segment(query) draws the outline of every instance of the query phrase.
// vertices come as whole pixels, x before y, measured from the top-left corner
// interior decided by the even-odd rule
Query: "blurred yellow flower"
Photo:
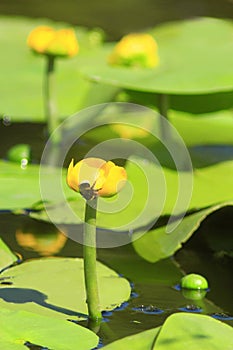
[[[134,67],[138,67],[151,68],[157,66],[159,63],[158,49],[157,44],[153,37],[148,34],[135,34],[129,34],[125,36],[117,43],[112,52],[109,58],[108,62],[113,65],[118,65]]]
[[[98,158],[85,158],[74,165],[74,160],[72,160],[69,166],[67,176],[67,183],[71,189],[75,191],[80,192],[85,199],[88,200],[95,198],[97,196],[109,197],[114,195],[122,189],[125,184],[127,179],[127,175],[126,171],[123,167],[117,166],[111,161],[106,162],[102,159]]]
[[[128,139],[141,138],[145,138],[145,137],[149,136],[149,134],[146,130],[142,128],[129,125],[118,124],[116,123],[117,124],[112,124],[111,129],[112,129],[122,138]]]
[[[17,243],[26,250],[30,250],[38,252],[41,256],[51,256],[59,252],[63,247],[67,241],[67,237],[61,232],[52,228],[50,232],[38,233],[33,231],[31,232],[27,230],[17,229],[15,234]]]
[[[38,53],[47,55],[67,57],[71,57],[75,56],[78,52],[79,48],[78,44],[74,30],[69,28],[65,29],[56,30],[48,26],[40,26],[31,31],[27,39],[27,43],[30,48],[34,51]]]

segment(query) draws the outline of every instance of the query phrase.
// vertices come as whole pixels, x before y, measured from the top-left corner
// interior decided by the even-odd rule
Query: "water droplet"
[[[200,307],[193,304],[189,304],[191,305],[186,305],[185,307],[177,308],[181,311],[188,312],[195,312],[199,313],[203,311],[202,310]]]
[[[4,115],[3,118],[2,122],[4,126],[8,126],[11,125],[11,117],[7,115]]]
[[[141,305],[141,306],[133,308],[132,310],[144,313],[145,314],[160,314],[164,312],[163,310],[155,306],[151,305],[147,306]]]
[[[21,168],[24,169],[27,167],[28,163],[28,159],[26,158],[22,158],[21,161]]]

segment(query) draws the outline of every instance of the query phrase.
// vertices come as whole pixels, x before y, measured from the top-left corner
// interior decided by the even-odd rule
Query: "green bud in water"
[[[7,153],[7,159],[13,162],[20,163],[22,167],[25,167],[28,163],[30,159],[30,154],[31,152],[30,145],[26,144],[17,144],[9,149]]]
[[[202,276],[197,274],[188,274],[181,279],[181,288],[186,289],[198,290],[199,289],[208,289],[208,283],[206,279]]]

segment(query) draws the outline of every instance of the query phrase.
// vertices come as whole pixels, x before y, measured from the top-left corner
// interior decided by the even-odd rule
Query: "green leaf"
[[[163,325],[154,345],[153,350],[177,350],[184,349],[197,350],[201,349],[210,350],[230,350],[233,346],[233,328],[228,325],[223,323],[208,316],[188,313],[175,313],[167,318],[167,319]]]
[[[130,69],[130,68],[110,66],[107,62],[108,57],[113,49],[114,44],[108,44],[98,50],[87,53],[78,57],[80,71],[95,81],[102,82],[110,85],[122,87],[132,90],[173,94],[200,94],[213,93],[223,91],[231,91],[233,88],[233,69],[231,56],[233,56],[232,37],[232,22],[219,19],[209,18],[201,18],[164,24],[155,28],[152,33],[157,41],[160,59],[160,65],[152,69]]]
[[[14,163],[0,160],[0,170],[1,188],[0,209],[9,209],[14,210],[22,208],[31,208],[35,202],[41,201],[41,196],[39,180],[39,173],[40,165],[29,165],[25,168],[21,168],[19,164]],[[53,169],[51,172],[50,169],[45,167],[46,177],[47,181],[52,183],[54,176],[58,177],[62,175],[62,170],[57,169]],[[56,191],[50,193],[50,196],[47,196],[46,200],[55,202],[60,198],[56,195]],[[64,183],[64,187],[65,193],[70,194],[70,191],[67,185],[65,185],[65,175],[66,171],[64,171],[63,179]]]
[[[107,350],[122,350],[126,349],[145,350],[179,350],[184,349],[197,350],[201,349],[212,350],[231,350],[233,346],[233,328],[208,316],[189,313],[175,313],[167,318],[163,325],[160,327],[148,330],[116,341],[104,347]]]
[[[18,260],[18,258],[10,249],[4,242],[0,237],[0,271],[5,268],[11,265]]]
[[[47,317],[24,311],[13,311],[1,307],[0,312],[0,322],[1,334],[0,345],[1,349],[14,350],[25,350],[24,342],[28,342],[55,350],[73,350],[75,345],[80,350],[90,350],[98,345],[98,336],[86,328],[64,320],[59,320],[49,317]]]
[[[151,262],[155,262],[173,255],[176,251],[182,247],[182,243],[186,242],[198,228],[203,220],[209,215],[225,206],[233,205],[233,202],[224,203],[205,209],[193,214],[186,216],[182,221],[171,233],[167,233],[167,229],[170,227],[163,226],[156,229],[150,231],[141,236],[140,232],[135,234],[134,237],[133,245],[137,253],[146,260]]]
[[[126,166],[129,181],[133,189],[133,193],[131,198],[131,188],[126,186],[119,194],[117,199],[101,199],[97,220],[98,227],[113,229],[121,231],[139,228],[149,223],[160,215],[170,215],[173,211],[178,195],[181,195],[180,205],[177,209],[176,215],[183,213],[185,209],[195,210],[222,202],[232,200],[233,196],[232,178],[233,172],[233,161],[225,162],[200,169],[195,169],[193,176],[194,184],[190,204],[186,201],[187,207],[183,202],[182,192],[186,197],[187,188],[183,189],[179,187],[178,178],[187,186],[187,181],[192,175],[185,172],[179,172],[167,168],[163,168],[137,157],[132,157]],[[30,214],[33,217],[42,220],[48,220],[47,213],[51,220],[56,223],[80,223],[83,221],[84,205],[84,200],[79,197],[77,199],[69,201],[69,206],[65,203],[57,205],[46,206],[47,212],[43,211]],[[118,210],[122,206],[122,210]]]
[[[68,319],[83,319],[87,318],[87,310],[84,280],[83,263],[83,259],[63,258],[45,258],[28,261],[4,271],[1,276],[9,280],[14,283],[9,286],[0,286],[0,305],[9,309],[16,310],[22,310],[41,314],[42,315]],[[123,302],[129,299],[131,290],[129,282],[125,279],[121,277],[114,271],[99,262],[97,262],[97,268],[100,298],[100,306],[101,310],[111,310],[118,306]]]
[[[147,330],[138,334],[129,336],[111,343],[104,347],[107,350],[123,350],[127,349],[142,350],[151,350],[155,340],[157,337],[161,328],[162,327],[158,327],[153,329]]]
[[[23,17],[1,17],[0,22],[0,44],[3,49],[0,58],[0,66],[4,68],[1,73],[1,84],[0,88],[1,102],[1,107],[0,114],[4,114],[10,116],[12,121],[23,121],[27,120],[40,121],[45,121],[43,97],[43,87],[45,64],[45,57],[33,54],[27,46],[26,42],[29,32],[37,26],[42,25],[48,25],[56,28],[67,27],[67,23],[54,22],[47,19],[30,19]],[[67,59],[57,59],[56,64],[56,86],[58,109],[60,117],[63,118],[74,113],[78,110],[90,105],[107,101],[112,99],[117,90],[116,88],[107,88],[101,84],[97,85],[82,78],[78,70],[78,64],[77,57]],[[84,28],[74,27],[80,46],[80,53],[84,52],[88,49],[91,50],[89,33]]]
[[[233,145],[233,129],[232,110],[224,110],[213,113],[209,113],[199,114],[196,115],[178,111],[170,110],[169,113],[169,118],[173,125],[175,127],[187,146],[206,145]]]

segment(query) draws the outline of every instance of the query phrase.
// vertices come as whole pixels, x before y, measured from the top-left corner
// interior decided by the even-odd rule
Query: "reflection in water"
[[[16,240],[18,244],[26,250],[32,250],[39,253],[42,256],[50,256],[55,254],[59,252],[64,246],[67,240],[67,237],[55,227],[49,224],[45,223],[39,223],[33,224],[33,222],[27,222],[25,225],[17,229],[15,233]]]

